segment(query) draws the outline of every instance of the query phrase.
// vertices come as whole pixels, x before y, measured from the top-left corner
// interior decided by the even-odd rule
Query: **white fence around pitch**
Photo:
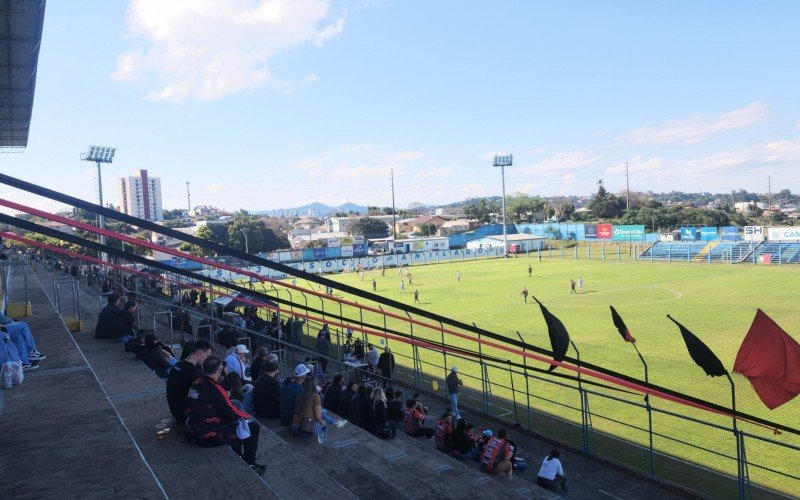
[[[356,272],[360,269],[369,270],[433,264],[499,258],[503,256],[503,247],[492,247],[490,248],[443,250],[435,251],[426,251],[401,254],[392,254],[361,257],[332,259],[290,263],[284,264],[295,269],[317,274],[352,272]],[[264,266],[248,266],[243,270],[273,279],[286,279],[286,274]],[[247,276],[217,269],[211,271],[204,269],[200,274],[206,276],[210,273],[212,277],[238,280],[247,278]]]

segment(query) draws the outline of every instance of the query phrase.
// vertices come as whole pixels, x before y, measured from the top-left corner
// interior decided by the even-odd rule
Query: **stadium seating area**
[[[763,263],[766,257],[761,257],[768,255],[769,262],[772,264],[800,264],[800,242],[763,242],[756,250],[758,262]]]
[[[736,263],[741,262],[749,258],[758,244],[750,242],[723,242],[714,241],[710,242],[657,242],[640,255],[640,259],[648,260],[687,261],[716,261]]]

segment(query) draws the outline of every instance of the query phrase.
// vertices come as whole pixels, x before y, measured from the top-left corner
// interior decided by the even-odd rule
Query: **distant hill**
[[[250,212],[254,214],[273,216],[308,216],[323,217],[330,214],[338,212],[356,212],[362,214],[367,214],[367,207],[350,203],[346,203],[336,207],[327,205],[322,203],[316,202],[298,207],[267,210],[255,210]]]

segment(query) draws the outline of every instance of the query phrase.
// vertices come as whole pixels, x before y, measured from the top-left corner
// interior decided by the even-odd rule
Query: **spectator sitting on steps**
[[[559,454],[558,450],[553,449],[548,456],[544,458],[540,469],[537,475],[537,484],[542,487],[554,491],[560,486],[562,492],[567,494],[567,486],[563,468],[559,458]]]
[[[22,363],[24,370],[34,369],[38,367],[38,363],[47,357],[37,350],[34,341],[33,335],[27,323],[19,321],[0,313],[0,327],[7,336],[11,344],[16,347],[17,354],[19,359]]]
[[[392,390],[390,387],[386,392],[388,401],[387,406],[387,417],[389,420],[398,424],[403,421],[403,392],[399,390]]]
[[[324,392],[323,407],[329,411],[338,412],[338,405],[343,389],[343,374],[336,374],[333,379]]]
[[[347,423],[342,420],[337,421],[328,415],[326,410],[322,408],[321,400],[317,390],[317,385],[316,380],[312,375],[304,380],[301,393],[296,398],[294,412],[291,427],[292,432],[297,435],[316,435],[320,444],[325,444],[327,433],[327,425],[336,425],[337,429],[342,427]]]
[[[250,420],[250,415],[232,404],[226,392],[217,382],[223,371],[223,360],[217,356],[210,356],[203,362],[202,369],[203,375],[192,384],[187,397],[186,406],[186,433],[190,442],[206,446],[217,446],[227,444],[259,475],[265,472],[266,466],[255,463],[260,427],[257,422]],[[237,438],[237,427],[241,419],[247,421],[250,437],[243,439]]]
[[[152,370],[161,378],[166,381],[169,370],[178,362],[170,351],[165,348],[153,333],[149,333],[145,336],[144,343],[137,350],[136,354],[144,363],[148,368]]]
[[[435,445],[438,450],[447,453],[451,452],[453,448],[453,425],[452,427],[453,417],[450,412],[446,412],[437,421],[434,429],[435,433]]]
[[[478,438],[472,432],[474,425],[468,424],[464,418],[460,418],[457,422],[453,435],[453,449],[452,453],[455,458],[470,460],[477,454],[477,442]]]
[[[346,419],[351,423],[360,427],[363,427],[362,418],[362,405],[367,399],[366,388],[363,386],[357,388],[356,394],[350,401]]]
[[[340,416],[346,418],[349,416],[349,411],[350,403],[357,391],[358,387],[356,383],[352,381],[350,381],[343,390],[338,402],[336,412]]]
[[[414,399],[409,399],[406,403],[406,408],[404,412],[404,425],[406,434],[412,437],[419,437],[424,436],[430,439],[434,434],[434,429],[424,427],[425,416],[422,405]]]
[[[309,368],[304,364],[298,364],[295,369],[294,373],[294,377],[287,377],[280,386],[280,418],[282,424],[287,425],[292,421],[294,414],[295,404],[297,396],[301,393],[303,389],[302,385],[307,376],[310,372]]]
[[[396,434],[396,423],[392,421],[388,420],[387,411],[387,405],[386,396],[382,388],[375,388],[372,393],[371,398],[372,411],[370,413],[370,419],[366,425],[368,431],[383,439],[394,438]]]
[[[201,375],[200,366],[212,353],[212,347],[207,341],[200,339],[185,347],[188,355],[174,366],[167,377],[166,392],[167,400],[170,411],[177,422],[182,424],[185,420],[185,409],[186,397],[193,382]]]
[[[115,318],[121,310],[118,306],[120,296],[115,293],[110,293],[107,297],[107,305],[103,307],[98,317],[95,333],[95,339],[111,339],[115,337]]]
[[[498,432],[496,437],[492,437],[486,444],[481,456],[480,463],[483,470],[492,474],[497,473],[504,473],[509,480],[512,479],[513,469],[511,460],[512,454],[510,444],[507,438],[507,429],[501,428]]]
[[[279,418],[280,414],[280,385],[277,378],[278,368],[277,362],[273,361],[268,361],[262,365],[261,374],[255,384],[253,395],[253,402],[255,413],[258,418],[266,418],[270,419]]]

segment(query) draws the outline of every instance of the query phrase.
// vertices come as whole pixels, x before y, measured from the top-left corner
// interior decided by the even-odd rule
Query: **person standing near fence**
[[[386,346],[383,353],[380,355],[377,366],[381,370],[382,376],[382,386],[385,390],[388,382],[389,387],[392,387],[392,375],[395,365],[395,360],[390,348]]]
[[[458,378],[457,367],[458,366],[452,365],[450,374],[446,378],[447,389],[451,405],[451,412],[456,420],[462,417],[458,408],[458,402],[459,386],[463,384],[462,380]]]

